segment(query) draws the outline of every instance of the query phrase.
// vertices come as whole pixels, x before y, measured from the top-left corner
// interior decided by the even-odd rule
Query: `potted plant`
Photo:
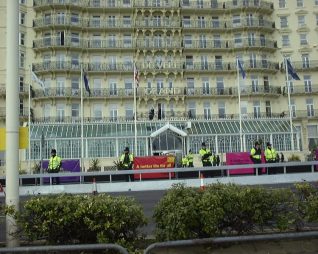
[[[298,173],[307,172],[311,172],[311,167],[310,165],[306,166],[304,165],[300,166],[296,165],[298,166],[287,166],[286,168],[286,172],[289,173]],[[301,160],[299,155],[293,154],[292,155],[288,157],[288,162],[300,162]]]
[[[87,172],[99,172],[101,171],[100,160],[98,158],[94,158],[92,159],[91,160]],[[109,181],[110,176],[99,175],[93,176],[95,175],[91,175],[89,176],[85,176],[84,179],[85,182],[93,182],[94,177],[95,179],[96,183],[98,181],[102,182]]]

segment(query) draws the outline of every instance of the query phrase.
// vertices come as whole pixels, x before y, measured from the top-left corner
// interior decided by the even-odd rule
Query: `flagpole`
[[[29,98],[28,113],[28,139],[29,137],[28,144],[29,149],[28,153],[29,159],[28,161],[29,173],[31,169],[31,82],[33,85],[32,76],[32,69],[31,65],[29,65],[30,71],[30,80],[28,88],[29,89],[29,93],[28,100]],[[30,172],[33,173],[33,171]]]
[[[80,86],[81,104],[81,158],[80,162],[81,166],[81,171],[84,172],[84,162],[83,164],[84,156],[84,146],[83,131],[84,133],[83,126],[83,122],[84,118],[83,113],[84,112],[83,107],[83,70],[82,63],[80,67],[81,69]]]
[[[136,109],[137,111],[136,94],[136,88],[137,90],[136,84],[136,80],[135,76],[136,72],[136,64],[134,61],[133,81],[133,88],[134,104],[134,144],[134,154],[136,157],[137,153],[137,114]]]
[[[284,59],[285,70],[286,78],[286,82],[288,97],[288,101],[289,117],[290,126],[291,140],[291,147],[292,151],[294,151],[294,147],[293,132],[292,114],[291,108],[291,104],[290,89],[290,83],[288,81],[288,73],[287,60],[285,56]]]
[[[240,151],[243,152],[243,143],[242,126],[242,121],[241,110],[241,106],[240,89],[240,82],[239,65],[239,60],[237,57],[237,63],[236,61],[237,69],[237,80],[238,96],[238,100],[239,116],[239,127],[240,143]]]

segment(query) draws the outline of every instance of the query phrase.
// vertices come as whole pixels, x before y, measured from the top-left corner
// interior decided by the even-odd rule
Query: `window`
[[[315,15],[316,19],[316,24],[318,27],[318,14]]]
[[[246,101],[241,101],[241,113],[242,117],[247,118],[248,114],[248,109],[247,111],[248,107],[248,102]]]
[[[194,93],[194,78],[187,78],[187,95],[193,95]]]
[[[303,15],[299,15],[298,18],[298,27],[300,27],[300,28],[305,26],[306,24],[305,20],[305,16]]]
[[[77,13],[71,13],[71,23],[74,25],[79,23],[79,14]]]
[[[207,47],[206,36],[205,34],[200,34],[199,37],[199,47],[202,48],[206,48]]]
[[[222,70],[223,68],[223,63],[222,56],[215,56],[215,69],[218,70]]]
[[[44,121],[50,121],[51,115],[51,104],[45,104],[43,108],[43,113],[42,111]]]
[[[65,23],[65,13],[63,12],[58,12],[57,15],[57,24],[64,25]]]
[[[246,16],[246,20],[247,26],[251,27],[252,25],[253,27],[253,21],[254,17],[253,19],[253,14],[247,14]]]
[[[191,48],[192,44],[192,35],[184,35],[184,44],[185,48]]]
[[[19,44],[23,46],[25,45],[25,33],[21,33],[20,31],[19,36]]]
[[[266,113],[266,117],[271,117],[272,112],[271,109],[271,102],[269,101],[265,101],[265,107]]]
[[[196,117],[196,104],[193,100],[192,102],[189,102],[188,105],[188,118],[191,119],[195,119]]]
[[[21,25],[25,25],[26,21],[26,13],[22,12],[20,12],[19,15],[19,24]]]
[[[309,125],[307,126],[308,138],[308,145],[310,150],[312,149],[316,149],[318,145],[318,125]]]
[[[286,0],[279,0],[279,8],[286,8]]]
[[[302,67],[305,68],[310,68],[310,65],[309,54],[302,54],[301,58],[302,56]]]
[[[210,102],[204,102],[203,106],[204,114],[204,119],[211,119],[211,109]]]
[[[288,26],[288,20],[286,16],[282,16],[281,18],[280,16],[280,27],[283,28],[287,28]]]
[[[218,102],[218,114],[219,118],[225,118],[226,116],[225,102],[221,101],[222,102]]]
[[[108,37],[108,45],[111,49],[112,48],[116,46],[116,35],[114,34],[109,34]]]
[[[93,48],[100,48],[101,46],[101,35],[99,34],[93,34],[92,45]]]
[[[116,96],[117,94],[117,85],[116,80],[112,79],[110,79],[109,82],[109,91],[110,95]]]
[[[308,44],[307,38],[307,34],[300,34],[300,45],[304,45],[303,46]]]
[[[24,78],[25,77],[21,76],[19,78],[19,91],[22,92],[24,91]]]
[[[116,25],[116,21],[115,16],[109,16],[108,19],[108,26],[111,27],[115,27]]]
[[[56,95],[59,96],[64,96],[65,88],[65,77],[57,77],[56,80],[57,84],[56,89]]]
[[[304,7],[304,3],[303,0],[297,0],[297,7]]]
[[[91,23],[91,27],[98,27],[96,28],[100,27],[100,16],[95,16],[95,14],[92,18]]]
[[[191,27],[191,25],[190,16],[183,16],[183,27]]]
[[[117,105],[111,105],[110,108],[110,121],[117,121],[118,113]]]
[[[59,122],[64,122],[65,114],[65,104],[59,103],[58,103],[56,107],[56,112],[57,116],[56,114],[57,120]]]
[[[72,69],[78,69],[80,65],[79,62],[79,55],[74,53],[74,54],[71,55],[71,65]]]
[[[237,27],[241,25],[240,15],[233,15],[232,19],[233,27]]]
[[[241,33],[238,33],[234,34],[234,47],[242,47],[243,43],[242,36],[241,38]]]
[[[131,17],[129,16],[123,16],[123,26],[126,27],[131,27]]]
[[[93,107],[93,116],[94,120],[100,121],[101,119],[102,121],[102,104],[94,104]]]
[[[194,65],[193,67],[193,56],[186,56],[186,69],[193,69]]]
[[[79,112],[80,106],[78,103],[73,103],[71,106],[71,113],[72,121],[79,121],[79,114],[80,116]]]
[[[260,45],[264,47],[266,46],[266,38],[264,34],[260,34]]]
[[[94,79],[93,80],[93,94],[96,96],[101,96],[102,93],[101,80],[102,79],[96,78]]]
[[[132,41],[131,34],[124,34],[124,39],[123,44],[124,48],[131,48],[132,46]]]
[[[304,75],[304,80],[305,92],[307,93],[311,93],[312,91],[312,83],[311,76],[309,75]]]
[[[25,53],[23,52],[19,52],[19,66],[20,68],[24,68],[25,66]]]
[[[24,115],[24,108],[23,99],[19,99],[19,115],[22,116]],[[27,111],[26,114],[28,114]]]
[[[72,77],[71,80],[71,91],[73,96],[79,96],[79,78],[77,77]]]
[[[217,77],[216,80],[216,84],[217,94],[219,95],[223,95],[224,93],[224,81],[223,77]]]
[[[291,104],[290,105],[291,109],[292,117],[296,117],[296,104],[294,99],[291,99]]]
[[[307,116],[309,117],[313,117],[314,115],[314,108],[313,99],[309,98],[307,99],[306,100]]]
[[[255,38],[255,34],[253,33],[248,33],[248,43],[249,45],[247,46],[255,46],[256,42]]]
[[[253,104],[253,108],[254,118],[259,118],[261,117],[260,106],[260,102],[258,101],[254,101]]]
[[[257,68],[256,54],[254,53],[250,53],[249,57],[250,67],[251,68]],[[243,61],[240,62],[243,64]]]
[[[198,27],[201,28],[205,28],[206,24],[205,26],[205,21],[204,16],[199,16],[198,19]]]
[[[213,44],[214,48],[221,48],[221,35],[217,34],[216,34],[214,35],[213,36]]]
[[[205,96],[206,95],[210,94],[210,89],[209,78],[207,77],[203,77],[202,80],[202,92]]]
[[[208,68],[208,62],[207,55],[203,55],[202,57],[201,55],[201,70],[207,70]]]
[[[251,75],[252,88],[252,92],[254,93],[258,93],[259,91],[258,77],[254,75]]]
[[[20,0],[19,3],[22,4],[26,4],[26,0]]]
[[[129,104],[128,103],[125,107],[125,116],[126,120],[132,120],[134,119],[133,106]]]
[[[290,46],[290,42],[289,35],[282,35],[282,46],[285,47],[289,47]]]
[[[159,78],[156,80],[157,92],[157,94],[161,94],[163,90],[164,86],[164,84],[163,79]]]
[[[125,89],[125,95],[129,96],[133,95],[133,83],[131,79],[127,79],[124,81]]]
[[[220,23],[219,18],[220,17],[214,16],[212,18],[212,27],[215,28],[219,28],[220,27]]]
[[[71,44],[74,46],[79,46],[79,33],[71,33]]]
[[[131,0],[123,0],[123,5],[124,7],[128,7],[131,6]]]

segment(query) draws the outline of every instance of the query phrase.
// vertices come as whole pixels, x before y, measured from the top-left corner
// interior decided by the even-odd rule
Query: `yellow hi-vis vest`
[[[130,152],[128,155],[129,155],[129,162],[125,161],[124,162],[125,157],[125,153],[123,153],[120,157],[120,162],[122,162],[125,167],[128,167],[130,163],[131,164],[133,161],[133,156]]]
[[[56,157],[51,157],[49,161],[48,170],[50,172],[59,172],[61,164],[61,158],[58,156],[54,156]]]
[[[265,151],[265,157],[266,161],[276,161],[277,152],[276,151],[274,148],[269,149],[268,147]]]

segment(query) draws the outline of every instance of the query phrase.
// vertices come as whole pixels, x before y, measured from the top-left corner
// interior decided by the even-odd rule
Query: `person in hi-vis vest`
[[[59,173],[62,165],[62,161],[60,157],[56,155],[56,149],[52,149],[51,152],[51,156],[49,160],[48,167],[47,171],[49,172],[47,173]],[[52,177],[52,184],[59,184],[60,182],[60,181],[59,177]]]
[[[124,153],[121,155],[119,160],[122,164],[123,170],[132,170],[133,168],[133,160],[134,162],[133,154],[129,152],[129,148],[127,146],[124,150]],[[132,181],[134,181],[134,174],[131,174],[126,176],[126,180],[127,182]]]
[[[250,153],[250,157],[254,164],[260,164],[262,163],[261,158],[261,150],[260,143],[257,141],[256,141],[254,146],[251,150]],[[258,168],[258,175],[261,175],[262,173],[262,168]],[[256,175],[256,168],[254,168],[254,175]]]

